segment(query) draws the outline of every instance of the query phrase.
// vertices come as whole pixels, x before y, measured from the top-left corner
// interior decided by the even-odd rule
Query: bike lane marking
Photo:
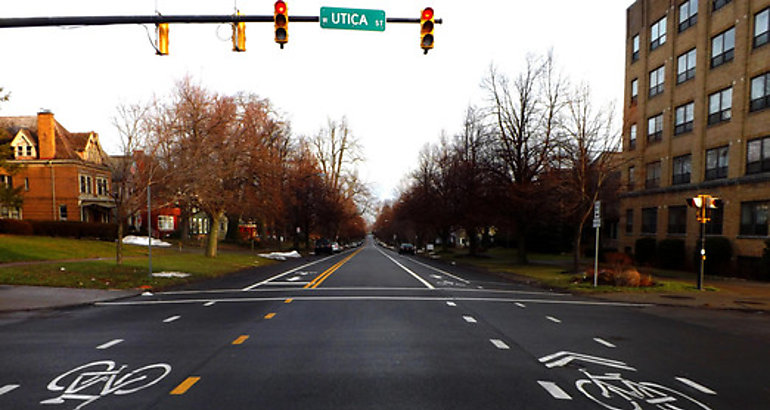
[[[123,339],[114,339],[110,341],[100,345],[95,348],[99,350],[104,350],[123,342],[125,340]]]
[[[181,316],[177,315],[176,316],[172,316],[163,320],[164,323],[170,323],[175,321],[181,318]]]
[[[683,377],[676,377],[675,379],[682,383],[699,391],[706,394],[713,395],[717,395],[717,393],[711,389],[702,385],[698,383]]]
[[[14,390],[19,387],[21,386],[19,385],[10,384],[2,387],[0,387],[0,395],[3,395],[10,392],[10,391]]]
[[[197,376],[191,376],[186,379],[169,393],[171,395],[180,395],[184,394],[195,384],[201,379]]]
[[[563,322],[559,319],[551,316],[546,316],[547,319],[553,322],[559,324]]]
[[[596,342],[609,348],[616,348],[616,345],[613,344],[603,339],[597,337],[597,338],[592,339]]]
[[[557,385],[553,382],[547,381],[538,381],[538,384],[546,390],[554,399],[563,400],[572,400],[572,397]]]

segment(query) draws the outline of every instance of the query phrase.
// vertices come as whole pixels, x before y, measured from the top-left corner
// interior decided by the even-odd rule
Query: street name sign
[[[321,28],[372,31],[385,31],[386,15],[384,10],[342,8],[322,7],[320,11],[320,22]]]

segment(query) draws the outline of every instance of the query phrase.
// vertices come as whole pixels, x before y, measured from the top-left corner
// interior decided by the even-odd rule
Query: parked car
[[[340,246],[338,242],[333,242],[331,245],[333,254],[334,253],[338,253],[342,251],[342,247]]]
[[[326,239],[322,238],[315,241],[315,255],[323,254],[327,254],[331,255],[334,252],[332,243]]]
[[[399,254],[414,254],[415,252],[415,246],[410,243],[402,243],[399,248]]]

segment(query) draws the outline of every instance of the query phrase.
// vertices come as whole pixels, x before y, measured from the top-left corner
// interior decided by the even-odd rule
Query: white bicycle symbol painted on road
[[[133,393],[156,384],[170,373],[172,366],[162,363],[150,364],[121,375],[128,365],[117,367],[114,361],[104,360],[106,361],[97,361],[80,366],[64,373],[55,378],[48,384],[47,389],[54,392],[64,392],[56,397],[41,401],[40,404],[63,404],[67,400],[79,400],[84,401],[74,409],[80,409],[102,397],[112,394],[117,395],[125,395]]]
[[[579,369],[588,378],[575,381],[576,388],[588,398],[608,409],[615,410],[643,410],[645,405],[655,406],[654,408],[664,410],[687,410],[691,409],[710,410],[709,407],[686,395],[671,388],[650,382],[636,382],[623,378],[620,373],[606,373],[602,375],[591,374],[586,369]]]

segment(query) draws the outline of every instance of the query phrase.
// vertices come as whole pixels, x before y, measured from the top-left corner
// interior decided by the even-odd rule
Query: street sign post
[[[384,10],[362,9],[339,8],[329,7],[322,7],[320,11],[320,28],[335,29],[373,31],[385,31],[386,15]]]
[[[601,223],[601,201],[595,201],[594,208],[594,216],[593,225],[596,230],[595,237],[595,250],[594,273],[594,287],[598,287],[598,270],[599,248],[599,239]]]

